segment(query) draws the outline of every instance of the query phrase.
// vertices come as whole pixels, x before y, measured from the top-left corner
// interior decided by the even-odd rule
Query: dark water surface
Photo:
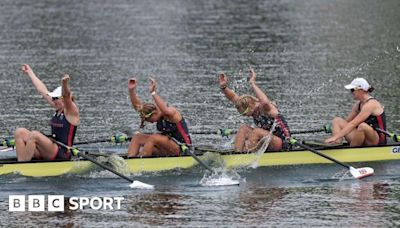
[[[152,101],[148,89],[148,76],[153,75],[158,81],[158,93],[167,101],[180,109],[194,131],[214,131],[221,127],[235,128],[250,120],[240,117],[219,91],[217,74],[224,70],[230,77],[230,85],[240,94],[251,93],[246,80],[249,65],[256,69],[258,83],[278,104],[293,129],[310,129],[319,128],[335,116],[345,116],[353,103],[351,95],[342,87],[356,77],[365,77],[376,89],[373,95],[385,105],[389,131],[400,130],[400,112],[398,106],[400,78],[400,0],[378,1],[367,0],[311,1],[284,0],[280,1],[106,1],[60,1],[40,0],[34,1],[2,0],[0,10],[0,119],[0,137],[11,136],[18,126],[48,132],[47,122],[52,111],[35,90],[30,81],[20,70],[22,63],[28,63],[51,90],[60,84],[61,74],[68,73],[71,77],[71,85],[81,112],[81,121],[76,140],[81,141],[106,138],[127,128],[138,129],[139,117],[131,107],[127,92],[127,80],[134,75],[139,79],[139,93],[143,101]],[[0,225],[29,226],[104,226],[109,227],[150,225],[189,226],[343,226],[365,227],[400,226],[400,181],[396,164],[371,164],[377,172],[374,178],[365,181],[329,179],[341,168],[335,166],[300,169],[293,167],[239,170],[239,174],[247,180],[239,187],[210,188],[197,186],[204,172],[200,169],[171,172],[143,176],[145,181],[159,183],[155,191],[141,191],[128,189],[124,181],[109,175],[54,178],[28,178],[16,176],[0,177]],[[7,213],[8,195],[15,194],[64,194],[70,196],[122,196],[126,198],[122,210],[110,212],[85,210],[68,214],[42,213]],[[226,140],[213,135],[193,135],[195,143],[206,145],[227,145]],[[325,134],[305,136],[323,138]],[[150,131],[155,127],[150,125],[145,128]]]

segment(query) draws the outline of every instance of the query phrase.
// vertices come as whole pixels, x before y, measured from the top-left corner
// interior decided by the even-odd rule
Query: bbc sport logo
[[[65,198],[64,195],[48,195],[47,197],[44,195],[28,195],[27,197],[24,195],[9,195],[9,211],[14,212],[19,212],[30,211],[37,212],[44,211],[59,212],[64,212],[66,205],[69,210],[81,210],[87,208],[95,210],[121,210],[121,204],[125,197],[73,197]],[[67,199],[68,204],[65,204]]]

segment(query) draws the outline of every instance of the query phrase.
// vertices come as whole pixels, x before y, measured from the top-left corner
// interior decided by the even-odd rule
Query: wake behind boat
[[[333,162],[304,149],[296,149],[288,151],[278,151],[272,152],[268,151],[264,153],[259,157],[254,153],[240,153],[202,149],[197,151],[196,154],[200,159],[206,163],[214,162],[217,159],[222,165],[229,169],[241,167],[258,166],[258,167],[273,166],[298,165],[325,164]],[[46,176],[56,176],[68,174],[79,174],[89,172],[95,167],[91,162],[85,159],[74,160],[36,161],[22,162],[18,162],[14,159],[4,159],[0,161],[0,175],[11,174],[19,174],[25,176],[43,177]],[[342,162],[372,162],[379,161],[400,160],[400,143],[393,143],[387,145],[360,147],[353,147],[343,146],[335,148],[322,148],[318,149],[322,153]],[[181,155],[183,156],[161,157],[137,158],[124,158],[128,168],[128,173],[154,172],[176,169],[187,169],[197,165],[197,162],[189,155]]]

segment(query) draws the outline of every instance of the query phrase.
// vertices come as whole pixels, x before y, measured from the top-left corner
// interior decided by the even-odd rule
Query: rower
[[[275,102],[270,101],[266,94],[256,85],[256,74],[254,70],[250,68],[249,78],[249,82],[256,95],[256,97],[249,95],[238,96],[235,92],[227,87],[228,78],[224,73],[220,73],[219,80],[220,89],[229,100],[234,103],[238,112],[243,116],[252,117],[256,126],[256,128],[246,124],[240,126],[235,139],[235,152],[253,151],[258,148],[262,139],[268,136],[272,137],[267,149],[276,151],[283,150],[288,150],[290,146],[286,139],[291,137],[288,125],[283,115],[279,111]]]
[[[136,94],[137,81],[135,78],[131,78],[128,83],[128,89],[131,102],[135,110],[139,113],[141,120],[140,128],[145,127],[145,122],[156,123],[157,129],[160,133],[151,134],[137,133],[132,136],[132,139],[128,149],[128,157],[138,157],[161,156],[179,156],[184,149],[185,148],[177,144],[192,145],[191,140],[186,122],[179,111],[174,106],[168,106],[162,98],[156,93],[156,80],[150,78],[150,82],[149,91],[153,97],[154,103],[142,103]]]
[[[375,129],[379,128],[386,131],[386,119],[383,105],[369,94],[375,89],[363,78],[355,78],[350,84],[343,86],[351,92],[353,99],[357,101],[353,106],[351,111],[346,118],[336,117],[332,120],[332,136],[324,141],[327,143],[341,143],[344,137],[350,144],[350,146],[375,145],[379,145],[386,144],[386,137],[384,133],[378,132]]]
[[[64,74],[61,81],[62,86],[58,87],[53,91],[49,92],[46,86],[35,74],[29,65],[25,64],[21,67],[24,74],[28,75],[36,89],[49,104],[54,108],[55,112],[50,121],[52,135],[55,140],[69,146],[72,146],[77,127],[80,121],[79,110],[75,102],[69,87],[70,75]],[[68,159],[72,158],[70,150],[60,146],[53,142],[49,137],[38,131],[31,131],[25,128],[17,128],[14,135],[16,150],[18,161],[29,161],[33,158],[41,160]]]

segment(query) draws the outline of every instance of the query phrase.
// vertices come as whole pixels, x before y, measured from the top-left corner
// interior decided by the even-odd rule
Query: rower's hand
[[[150,77],[150,79],[149,77],[150,81],[149,90],[151,94],[153,92],[156,91],[156,84],[157,84],[156,80]]]
[[[328,144],[332,144],[336,142],[337,138],[333,136],[329,138],[324,141],[324,142]]]
[[[228,79],[229,78],[225,75],[226,74],[222,72],[219,76],[219,84],[221,88],[227,87]]]
[[[256,74],[253,68],[250,68],[248,81],[250,82],[248,83],[252,83],[251,84],[256,82]]]
[[[22,68],[23,73],[28,74],[31,72],[33,72],[31,68],[28,64],[24,64],[23,63]]]
[[[135,90],[137,86],[137,82],[136,78],[131,78],[130,80],[129,78],[128,85],[128,89],[131,90]]]
[[[70,79],[70,76],[68,74],[64,74],[62,78],[62,83],[68,83]]]

